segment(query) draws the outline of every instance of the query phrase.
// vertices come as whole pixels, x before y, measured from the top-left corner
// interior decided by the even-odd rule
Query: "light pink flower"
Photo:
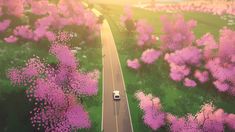
[[[141,66],[138,59],[130,60],[128,58],[127,62],[127,66],[130,68],[135,69],[133,70],[138,70],[140,67]]]
[[[184,81],[184,85],[187,87],[195,87],[197,85],[196,82],[188,78],[185,78]]]
[[[179,50],[188,46],[191,46],[195,38],[195,36],[192,30],[197,24],[197,22],[193,20],[186,22],[183,16],[181,15],[177,15],[179,16],[172,18],[174,19],[169,19],[168,17],[164,16],[161,17],[161,20],[163,24],[163,33],[165,33],[161,36],[159,37],[162,39],[160,39],[163,43],[163,47],[165,50],[176,51],[174,50]]]
[[[154,31],[152,26],[147,23],[147,21],[143,20],[139,20],[138,22],[137,20],[136,26],[137,38],[137,42],[138,46],[143,46],[152,42],[152,37],[153,31]]]
[[[4,19],[1,23],[0,21],[0,32],[4,32],[10,25],[11,21],[7,19],[5,21]]]
[[[209,79],[209,75],[207,71],[200,72],[199,70],[196,70],[194,74],[194,77],[198,79],[201,83],[204,83],[208,81]]]
[[[160,57],[161,53],[161,52],[154,49],[148,49],[144,51],[141,56],[141,61],[147,64],[152,64]]]
[[[13,35],[10,36],[3,39],[8,43],[13,43],[17,42],[18,38]]]
[[[156,97],[154,97],[150,94],[148,95],[146,95],[142,92],[138,92],[136,94],[136,98],[141,102],[139,103],[140,109],[142,109],[144,113],[143,117],[144,123],[150,127],[151,129],[156,130],[158,129],[165,124],[165,113],[161,111],[161,106],[160,99]]]

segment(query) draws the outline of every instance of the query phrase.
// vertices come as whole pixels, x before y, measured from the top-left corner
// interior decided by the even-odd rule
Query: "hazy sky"
[[[89,0],[87,1],[93,2],[106,3],[111,4],[109,3],[114,4],[125,4],[123,5],[130,4],[135,4],[139,2],[149,2],[152,0]],[[173,1],[175,2],[180,1],[184,1],[182,0],[155,0],[156,2],[159,1],[167,1],[165,2]]]

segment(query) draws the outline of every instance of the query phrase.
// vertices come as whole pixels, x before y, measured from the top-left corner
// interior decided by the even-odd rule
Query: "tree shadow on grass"
[[[30,121],[29,112],[31,108],[31,105],[29,104],[27,99],[23,90],[19,90],[21,91],[16,91],[8,93],[5,93],[1,94],[0,99],[0,107],[1,105],[0,112],[0,131],[3,132],[33,132],[34,130],[31,125]]]

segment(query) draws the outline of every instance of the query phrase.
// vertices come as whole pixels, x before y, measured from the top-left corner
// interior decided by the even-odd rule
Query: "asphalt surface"
[[[119,59],[118,54],[113,36],[109,24],[105,18],[101,27],[101,37],[102,49],[103,77],[103,82],[102,103],[102,118],[101,131],[104,132],[133,132],[132,119],[131,121],[129,106],[127,97],[125,89],[125,85],[121,68],[120,60]],[[113,100],[113,91],[116,90],[120,91],[121,100],[117,101]],[[98,10],[94,9],[92,9],[96,16],[100,16],[102,15]],[[87,8],[88,6],[85,2],[82,2]]]
[[[107,21],[105,19],[104,22],[101,27],[101,39],[102,43],[103,65],[103,99],[102,120],[102,128],[104,132],[133,132],[133,128],[132,127],[128,102],[125,90],[125,85],[117,52],[116,47],[110,27]],[[113,96],[112,91],[116,90],[120,91],[121,100],[117,101],[113,100]]]

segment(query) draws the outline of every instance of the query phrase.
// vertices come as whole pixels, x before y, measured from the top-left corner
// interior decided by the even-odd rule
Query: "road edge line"
[[[119,57],[118,52],[116,47],[116,43],[114,37],[113,38],[115,44],[114,48],[115,46],[115,50],[116,52],[115,53],[118,59],[118,64],[121,69],[120,69],[122,77],[122,82],[123,84],[126,97],[127,104],[129,116],[130,116],[131,127],[131,131],[134,132],[133,127],[132,121],[132,117],[130,113],[129,103],[126,90],[126,87],[123,74],[122,69],[122,68]],[[112,35],[113,37],[113,33],[111,29],[109,23],[108,24],[111,32],[112,32]],[[108,22],[108,20],[106,21]]]

